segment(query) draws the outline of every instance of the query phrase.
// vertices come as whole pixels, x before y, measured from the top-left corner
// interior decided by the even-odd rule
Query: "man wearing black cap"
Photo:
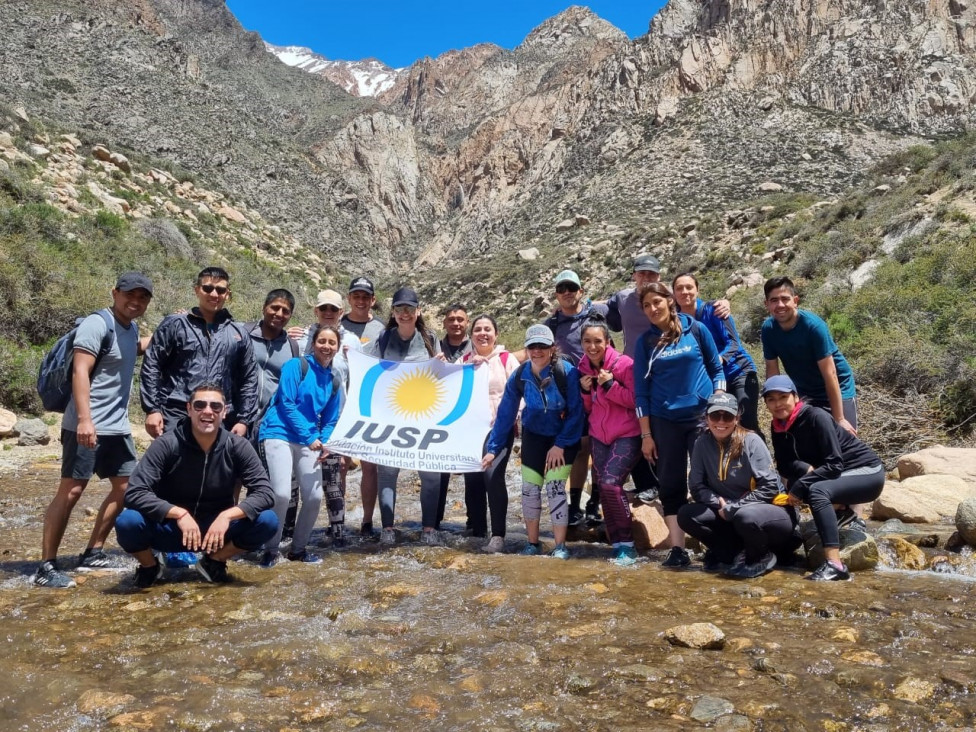
[[[358,336],[363,346],[377,338],[384,332],[385,327],[381,320],[373,317],[372,310],[376,303],[375,292],[373,282],[364,276],[358,276],[351,281],[347,295],[347,301],[350,307],[348,312],[341,317],[341,325],[347,330]]]
[[[128,481],[137,461],[128,415],[129,397],[137,355],[144,351],[148,338],[140,340],[136,319],[144,314],[152,298],[153,286],[149,278],[139,272],[129,272],[120,276],[113,291],[111,307],[90,315],[78,327],[73,343],[72,394],[62,422],[62,471],[57,493],[45,512],[42,545],[42,561],[31,581],[38,586],[60,588],[74,587],[76,583],[65,573],[57,569],[56,556],[71,513],[93,474],[109,480],[111,489],[97,512],[87,548],[80,558],[79,570],[110,568],[113,564],[102,548],[121,508]]]

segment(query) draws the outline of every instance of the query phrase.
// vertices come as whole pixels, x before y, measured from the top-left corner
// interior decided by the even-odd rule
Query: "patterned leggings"
[[[619,438],[609,445],[605,444],[591,435],[591,448],[595,471],[599,482],[601,504],[603,508],[606,529],[610,544],[633,543],[631,508],[622,488],[627,476],[642,457],[641,450],[641,438],[636,436]]]
[[[569,477],[573,462],[579,449],[579,444],[564,448],[564,465],[548,471],[545,470],[546,455],[555,442],[555,436],[540,435],[524,429],[522,440],[521,458],[522,462],[522,508],[523,516],[526,521],[538,521],[541,516],[541,492],[544,484],[546,490],[551,522],[553,526],[568,526],[569,514],[565,485]]]

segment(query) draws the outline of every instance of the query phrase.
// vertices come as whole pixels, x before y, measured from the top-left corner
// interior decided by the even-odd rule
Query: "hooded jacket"
[[[772,442],[778,471],[788,482],[789,493],[806,500],[810,486],[817,482],[837,478],[845,471],[881,465],[881,460],[868,446],[837,423],[830,414],[822,409],[799,402],[793,413],[785,423],[774,419],[772,426]]]
[[[167,403],[185,405],[193,388],[204,383],[221,384],[227,405],[225,424],[235,423],[254,424],[258,410],[258,377],[250,337],[243,325],[235,322],[227,310],[216,312],[213,331],[209,328],[197,307],[186,313],[167,316],[153,334],[140,371],[140,398],[145,414],[161,411]]]
[[[317,440],[324,443],[330,438],[338,419],[342,392],[334,387],[342,381],[334,378],[332,367],[321,367],[312,354],[288,361],[282,369],[279,386],[260,428],[259,440],[278,439],[308,447]],[[301,358],[309,364],[303,378],[301,367]]]
[[[483,366],[479,364],[476,368],[489,368],[489,384],[488,395],[493,423],[497,414],[499,406],[504,395],[505,387],[510,376],[520,365],[518,360],[500,344],[495,346],[491,354],[484,358]],[[467,351],[461,359],[462,363],[472,363],[477,355],[474,351]]]
[[[705,327],[686,314],[678,313],[683,331],[678,340],[665,346],[658,345],[663,331],[653,325],[638,340],[634,357],[635,390],[637,417],[653,416],[673,421],[684,421],[701,418],[708,399],[717,390],[725,390],[726,384],[715,343]]]
[[[594,379],[592,390],[588,392],[582,390],[582,400],[588,416],[590,434],[604,444],[609,445],[619,438],[640,436],[641,428],[635,413],[633,360],[617,352],[613,347],[608,345],[603,359],[603,368],[612,374],[613,379],[599,386]],[[579,362],[579,370],[582,375],[590,375],[596,377],[599,368],[593,366],[588,356],[584,355]]]
[[[211,517],[235,505],[234,490],[239,479],[247,490],[247,495],[238,505],[252,521],[263,511],[274,507],[274,497],[268,476],[254,449],[248,441],[220,427],[216,439],[208,453],[203,451],[193,434],[191,420],[185,419],[173,430],[162,435],[151,444],[131,475],[124,498],[125,507],[135,510],[157,523],[164,521],[169,510],[175,506],[189,510],[195,520]]]
[[[696,302],[695,319],[705,325],[715,342],[727,381],[734,381],[741,373],[756,372],[756,364],[742,345],[734,320],[732,316],[723,319],[716,316],[713,303],[706,303],[699,297]]]

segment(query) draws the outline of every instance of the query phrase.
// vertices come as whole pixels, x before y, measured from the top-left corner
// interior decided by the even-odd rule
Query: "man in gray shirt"
[[[42,545],[42,560],[31,581],[37,586],[59,588],[74,587],[76,583],[65,573],[57,569],[56,558],[71,512],[94,474],[109,480],[111,489],[98,511],[87,548],[80,558],[79,570],[110,568],[112,563],[102,548],[122,507],[123,495],[137,460],[128,417],[128,405],[136,357],[143,352],[149,339],[140,340],[136,319],[144,314],[152,297],[153,286],[149,278],[137,272],[129,272],[120,276],[112,293],[113,305],[108,309],[92,314],[83,321],[75,334],[72,370],[72,395],[62,421],[62,471],[57,493],[45,512]]]

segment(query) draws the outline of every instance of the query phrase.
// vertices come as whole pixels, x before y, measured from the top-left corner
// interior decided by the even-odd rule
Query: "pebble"
[[[918,703],[930,699],[934,694],[936,686],[933,682],[915,677],[907,677],[894,688],[893,695],[896,699],[913,703]]]
[[[730,714],[734,711],[734,705],[729,701],[721,698],[708,696],[703,696],[695,703],[690,716],[697,721],[704,723],[709,723],[722,716]]]

